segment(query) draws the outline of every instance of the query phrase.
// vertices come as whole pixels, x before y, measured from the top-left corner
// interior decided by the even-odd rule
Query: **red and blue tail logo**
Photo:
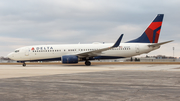
[[[153,21],[148,27],[142,35],[138,38],[127,42],[128,43],[158,43],[158,41],[159,37],[162,24],[164,14],[158,14],[157,16]]]

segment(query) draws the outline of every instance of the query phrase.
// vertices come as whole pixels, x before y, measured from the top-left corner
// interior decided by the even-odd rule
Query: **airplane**
[[[156,17],[144,32],[141,36],[133,40],[128,41],[124,43],[121,43],[121,42],[123,35],[123,33],[114,44],[112,43],[102,43],[82,44],[69,44],[49,45],[41,45],[27,46],[16,49],[15,51],[8,54],[8,58],[23,63],[22,65],[25,66],[27,61],[60,61],[64,64],[70,64],[77,63],[81,61],[85,61],[85,66],[90,66],[91,64],[90,60],[110,59],[114,59],[130,57],[150,52],[157,49],[162,45],[173,41],[174,40],[158,43],[158,41],[159,37],[163,20],[164,14],[158,14]]]

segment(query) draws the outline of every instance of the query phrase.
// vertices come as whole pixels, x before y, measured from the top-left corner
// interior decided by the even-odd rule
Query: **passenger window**
[[[15,50],[15,53],[19,52],[19,50]]]

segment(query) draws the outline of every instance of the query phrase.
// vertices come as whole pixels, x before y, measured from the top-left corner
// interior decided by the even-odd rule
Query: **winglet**
[[[123,34],[121,34],[121,35],[114,45],[111,47],[118,47],[119,46],[123,36]]]

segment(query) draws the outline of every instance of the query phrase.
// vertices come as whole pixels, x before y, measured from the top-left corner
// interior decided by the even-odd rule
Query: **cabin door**
[[[25,56],[29,56],[29,50],[30,52],[29,48],[26,48],[25,51]]]
[[[140,52],[139,45],[136,45],[135,49],[136,47],[136,53],[139,53]]]

